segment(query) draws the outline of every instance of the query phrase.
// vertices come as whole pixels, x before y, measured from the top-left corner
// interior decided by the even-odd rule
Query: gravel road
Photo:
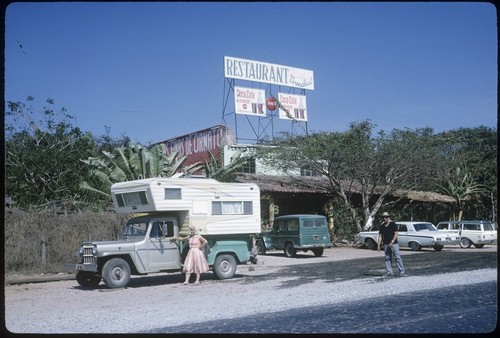
[[[126,289],[108,289],[102,284],[96,289],[91,290],[82,288],[73,279],[43,283],[5,285],[5,323],[7,330],[13,333],[125,333],[152,332],[157,328],[177,327],[194,323],[245,317],[258,314],[265,318],[266,314],[309,306],[337,305],[384,296],[388,293],[395,295],[413,291],[416,284],[420,291],[497,281],[496,246],[488,246],[482,249],[462,249],[458,246],[446,248],[440,253],[429,251],[413,252],[401,249],[410,277],[383,279],[384,269],[383,254],[371,250],[347,247],[327,249],[322,257],[315,257],[310,253],[299,253],[296,258],[287,258],[280,252],[272,252],[259,258],[259,264],[239,266],[235,279],[219,281],[211,273],[203,274],[201,285],[182,285],[183,278],[181,274],[157,274],[133,278]],[[450,273],[433,273],[429,268],[429,257],[451,261],[451,257],[480,257],[490,258],[489,265],[470,265],[453,268]],[[331,270],[329,274],[322,274],[322,270]],[[474,259],[464,258],[468,263]],[[458,266],[454,261],[450,266]]]

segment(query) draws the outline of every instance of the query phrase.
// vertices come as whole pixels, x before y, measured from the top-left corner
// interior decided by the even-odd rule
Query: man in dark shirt
[[[397,266],[399,270],[400,276],[404,276],[405,272],[402,259],[399,251],[399,247],[397,239],[398,235],[398,226],[394,221],[390,220],[390,215],[385,211],[382,216],[383,216],[384,220],[380,227],[379,233],[377,239],[377,251],[380,251],[380,247],[381,241],[384,246],[385,259],[385,263],[388,277],[393,277],[393,270],[392,266],[393,262],[393,257],[395,258]]]

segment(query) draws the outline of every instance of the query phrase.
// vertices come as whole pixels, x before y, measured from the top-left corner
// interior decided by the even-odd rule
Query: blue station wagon
[[[316,257],[322,256],[325,248],[334,246],[331,241],[326,217],[321,215],[301,214],[281,216],[275,218],[271,231],[262,233],[256,240],[256,244],[259,254],[264,255],[266,250],[273,249],[284,250],[286,257],[294,257],[299,250],[305,252],[312,251]]]

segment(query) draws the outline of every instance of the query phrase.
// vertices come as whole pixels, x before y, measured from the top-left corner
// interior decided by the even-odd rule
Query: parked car
[[[486,244],[497,244],[497,232],[493,223],[486,221],[477,220],[475,221],[444,221],[438,223],[437,228],[439,231],[447,233],[457,233],[460,237],[460,246],[464,248],[469,248],[472,244],[477,248],[481,248]]]
[[[298,251],[308,252],[310,249],[316,257],[322,256],[325,248],[333,247],[330,237],[327,220],[325,216],[319,215],[299,214],[289,215],[276,217],[272,228],[270,231],[262,233],[256,237],[256,245],[259,255],[264,255],[268,249],[282,249],[287,257],[294,257]]]
[[[398,229],[398,243],[400,247],[408,247],[413,251],[418,251],[422,249],[422,247],[431,247],[436,251],[441,251],[445,245],[460,244],[460,238],[458,233],[448,232],[440,232],[432,223],[426,222],[417,222],[397,221]],[[360,232],[358,235],[358,242],[363,244],[370,249],[376,249],[377,243],[378,230],[376,231],[370,231]]]

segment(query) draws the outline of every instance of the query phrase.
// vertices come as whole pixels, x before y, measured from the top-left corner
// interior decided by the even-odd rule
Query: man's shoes
[[[407,273],[403,272],[402,272],[398,275],[401,277],[408,277]]]

